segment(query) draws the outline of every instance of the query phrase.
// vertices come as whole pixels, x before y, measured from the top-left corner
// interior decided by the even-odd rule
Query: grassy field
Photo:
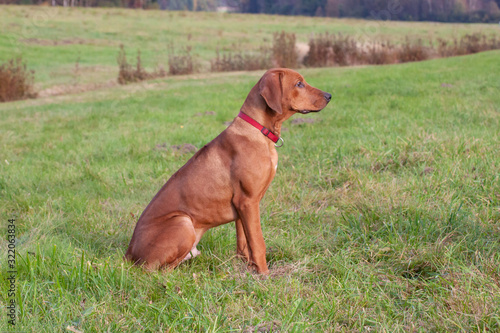
[[[497,24],[452,24],[403,22],[280,16],[154,11],[113,9],[12,6],[2,6],[0,12],[0,63],[16,55],[22,55],[30,67],[36,71],[37,88],[47,94],[55,94],[68,89],[67,85],[106,84],[116,79],[118,70],[116,59],[120,44],[125,45],[131,63],[135,63],[137,49],[141,49],[143,62],[149,68],[159,65],[167,66],[169,45],[173,45],[178,52],[187,45],[191,46],[203,72],[210,68],[210,59],[214,58],[217,50],[257,50],[262,43],[271,43],[273,34],[283,30],[296,33],[298,41],[307,43],[312,33],[342,33],[355,36],[359,40],[397,40],[405,37],[426,39],[439,37],[450,39],[469,33],[481,32],[488,35],[500,33]]]
[[[200,148],[218,134],[235,117],[248,92],[263,72],[218,73],[168,78],[124,86],[115,86],[80,93],[0,104],[0,135],[1,277],[8,276],[7,253],[7,219],[16,218],[18,330],[30,332],[187,332],[191,331],[376,332],[494,332],[500,329],[500,83],[498,78],[498,51],[468,56],[391,66],[311,69],[300,70],[311,84],[334,95],[331,104],[319,114],[297,115],[284,125],[285,146],[281,148],[278,172],[260,207],[271,273],[268,279],[249,273],[237,257],[234,223],[208,231],[199,245],[202,255],[171,272],[147,273],[121,261],[139,215],[163,183],[193,154],[176,151],[172,146],[188,143]],[[104,41],[93,46],[72,44],[56,46],[17,44],[38,73],[43,86],[65,82],[65,70],[71,71],[76,55],[87,68],[105,67],[103,78],[115,69],[114,58],[119,36],[132,46],[142,45],[153,56],[155,35],[147,18],[190,18],[193,14],[97,9],[69,10],[25,7],[0,7],[2,33],[38,11],[55,11],[38,38],[59,39],[77,35],[86,40]],[[292,18],[278,17],[263,25],[261,36],[252,37],[251,28],[264,17],[200,13],[192,27],[193,35],[207,24],[200,18],[242,21],[237,27],[219,38],[237,39],[238,31],[256,42]],[[302,18],[292,26],[304,37],[313,30],[351,29],[355,21]],[[398,34],[437,31],[450,34],[453,25],[400,23],[386,24],[384,28]],[[7,329],[8,280],[0,279],[0,331]],[[6,58],[11,50],[5,40],[9,33],[0,35],[0,58]],[[77,34],[70,18],[84,16],[77,27],[83,31]],[[134,29],[123,30],[128,18],[134,19]],[[183,31],[181,23],[171,26]]]

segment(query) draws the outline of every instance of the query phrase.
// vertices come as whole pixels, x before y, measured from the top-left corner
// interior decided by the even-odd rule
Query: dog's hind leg
[[[145,269],[152,270],[157,269],[162,267],[175,268],[192,250],[196,240],[196,236],[192,221],[190,217],[186,215],[178,215],[157,223],[154,227],[150,226],[146,232],[140,233],[142,239],[137,239],[127,252],[126,257],[139,264],[143,264]]]

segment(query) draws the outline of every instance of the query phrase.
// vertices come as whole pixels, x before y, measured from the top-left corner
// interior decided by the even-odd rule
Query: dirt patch
[[[186,143],[179,145],[173,145],[169,146],[165,143],[161,143],[163,144],[157,144],[154,149],[154,150],[161,151],[171,151],[175,153],[185,154],[189,153],[193,153],[197,151],[198,149],[194,145],[187,143]]]
[[[289,122],[293,125],[297,125],[307,123],[311,124],[320,122],[321,121],[320,119],[306,118],[296,118],[292,120]]]

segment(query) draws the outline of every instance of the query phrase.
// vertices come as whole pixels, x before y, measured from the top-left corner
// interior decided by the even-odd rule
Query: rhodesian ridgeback
[[[282,123],[297,112],[303,114],[319,111],[325,107],[331,99],[331,95],[307,84],[301,74],[289,69],[279,68],[267,71],[249,93],[239,114],[223,132],[200,150],[182,167],[174,174],[153,198],[140,217],[136,226],[125,257],[136,264],[142,264],[146,269],[173,268],[183,261],[200,254],[196,247],[204,233],[209,229],[232,221],[236,223],[237,246],[237,254],[243,257],[258,273],[265,274],[269,273],[266,261],[266,248],[261,227],[259,204],[275,175],[278,161],[278,155],[275,147],[280,138]]]

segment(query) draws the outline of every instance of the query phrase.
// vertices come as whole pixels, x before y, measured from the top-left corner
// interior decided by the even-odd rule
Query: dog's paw
[[[194,246],[189,253],[183,258],[181,262],[183,262],[193,258],[201,254],[201,251],[197,250],[196,246],[195,248]]]
[[[244,252],[238,251],[237,253],[237,257],[244,261],[244,262],[248,262],[250,261],[249,254]]]

